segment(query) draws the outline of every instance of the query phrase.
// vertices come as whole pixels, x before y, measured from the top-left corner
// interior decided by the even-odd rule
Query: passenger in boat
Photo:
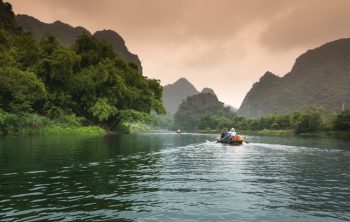
[[[226,128],[225,127],[222,131],[221,135],[220,140],[223,140],[228,134],[228,129]]]
[[[221,140],[221,141],[228,142],[229,142],[231,137],[236,135],[235,129],[233,128],[231,128],[231,130],[227,132],[224,138],[222,139]]]
[[[237,134],[235,133],[237,132],[235,132],[233,127],[229,132],[227,129],[226,127],[221,135],[220,141],[223,142],[228,142],[230,141],[230,137]]]
[[[229,138],[232,136],[236,136],[237,134],[234,128],[230,128],[232,129],[227,133],[229,134]]]

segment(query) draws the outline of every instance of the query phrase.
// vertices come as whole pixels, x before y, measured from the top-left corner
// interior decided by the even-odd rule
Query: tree
[[[0,68],[0,106],[4,111],[17,113],[20,112],[30,112],[34,110],[40,111],[40,108],[47,98],[47,93],[44,84],[38,79],[34,73],[26,71],[22,71],[18,69],[14,68]]]
[[[310,112],[312,113],[302,113],[301,116],[298,112],[298,117],[295,117],[295,133],[298,134],[306,132],[310,132],[319,130],[321,127],[322,122],[321,119],[320,114],[319,114],[315,112]]]
[[[150,116],[151,111],[161,114],[165,113],[162,101],[162,87],[159,80],[149,79],[138,72],[138,67],[134,64],[123,60],[114,50],[111,44],[86,34],[79,37],[72,48],[64,47],[53,36],[48,36],[37,42],[30,33],[26,33],[17,25],[10,4],[0,2],[0,109],[10,113],[9,116],[26,113],[31,113],[32,117],[36,117],[34,113],[38,113],[59,121],[70,122],[74,125],[78,125],[83,121],[88,124],[97,124],[110,129],[121,121],[137,121],[157,123],[155,119]]]
[[[336,117],[334,124],[334,129],[336,130],[345,131],[349,131],[350,129],[350,110],[346,110],[344,111],[343,111],[339,114]]]
[[[97,100],[97,101],[90,109],[90,111],[93,117],[97,119],[98,121],[103,122],[107,121],[111,118],[116,115],[118,111],[117,110],[115,107],[108,104],[108,100],[105,98],[101,98]]]

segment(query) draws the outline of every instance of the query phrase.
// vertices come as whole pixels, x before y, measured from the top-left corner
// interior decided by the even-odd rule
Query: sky
[[[350,37],[350,0],[4,0],[12,3],[15,14],[28,14],[44,22],[49,23],[59,20],[74,26],[83,26],[91,32],[106,29],[111,29],[119,33],[124,39],[129,50],[138,55],[142,63],[144,75],[161,80],[162,85],[170,84],[182,77],[186,78],[199,90],[205,87],[213,88],[220,101],[238,108],[252,86],[266,71],[270,71],[279,76],[283,76],[290,71],[297,57],[308,50],[337,39]]]

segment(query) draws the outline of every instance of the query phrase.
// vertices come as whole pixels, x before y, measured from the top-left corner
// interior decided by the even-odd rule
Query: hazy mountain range
[[[259,82],[255,83],[244,99],[238,111],[239,115],[244,116],[261,116],[276,113],[287,113],[295,111],[299,109],[304,109],[314,105],[329,108],[337,111],[350,108],[350,39],[340,39],[323,45],[313,50],[309,50],[296,59],[296,61],[291,71],[282,77],[277,76],[270,72],[266,72],[260,79]]]
[[[208,88],[204,88],[200,93],[186,78],[181,78],[172,84],[165,85],[163,89],[163,102],[165,107],[167,111],[174,113],[177,111],[181,103],[185,101],[187,97],[195,95],[202,93],[209,93],[215,96],[216,97],[215,93],[212,89]]]
[[[342,39],[322,45],[318,48],[308,51],[297,58],[292,70],[284,76],[280,77],[270,72],[266,72],[247,94],[238,110],[238,114],[242,116],[259,116],[277,113],[287,113],[306,108],[315,105],[327,107],[339,111],[350,107],[350,39]],[[119,34],[111,30],[106,30],[98,31],[93,34],[83,27],[73,27],[60,21],[55,22],[50,24],[42,22],[33,17],[26,15],[17,15],[16,19],[21,26],[30,32],[39,40],[47,34],[54,36],[60,42],[65,45],[72,45],[77,37],[83,33],[93,35],[97,38],[110,42],[113,46],[116,52],[125,59],[134,63],[138,66],[140,72],[142,72],[141,62],[138,57],[127,49],[125,42]],[[186,78],[182,78],[174,83],[164,86],[163,93],[163,100],[166,110],[175,113],[178,109],[180,105],[188,96],[192,96],[200,93]],[[202,92],[207,93],[215,94],[213,90],[205,87]]]
[[[51,23],[44,23],[31,16],[18,14],[16,17],[17,22],[26,30],[30,32],[39,40],[48,35],[53,35],[61,44],[68,46],[73,44],[78,36],[84,33],[95,36],[97,38],[111,43],[117,53],[125,59],[135,63],[139,68],[140,72],[142,72],[141,62],[138,57],[138,56],[130,52],[127,48],[124,40],[119,34],[111,30],[106,30],[98,31],[92,34],[85,28],[80,26],[76,27],[72,27],[71,25],[58,21]],[[182,78],[175,82],[175,83],[164,86],[163,99],[166,110],[175,113],[182,102],[189,96],[195,95],[200,93],[186,78]],[[210,93],[216,96],[213,90],[209,88],[204,88],[203,93]]]
[[[92,35],[88,30],[83,27],[72,27],[71,25],[58,21],[51,23],[46,23],[42,22],[35,18],[27,15],[23,15],[19,14],[16,17],[17,22],[26,30],[32,33],[38,40],[42,39],[46,35],[51,35],[55,37],[59,42],[66,46],[72,45],[75,41],[78,36],[84,33]],[[132,62],[138,66],[140,72],[142,73],[142,69],[141,62],[137,55],[133,54],[127,48],[124,40],[119,34],[114,31],[110,30],[101,30],[103,31],[98,31],[93,34],[96,38],[110,42],[113,46],[116,52],[125,59]]]

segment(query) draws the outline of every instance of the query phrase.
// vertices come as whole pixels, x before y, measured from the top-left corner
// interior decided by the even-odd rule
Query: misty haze
[[[350,221],[350,59],[350,1],[344,0],[305,1],[255,0],[141,0],[0,0],[0,221],[292,221]]]

